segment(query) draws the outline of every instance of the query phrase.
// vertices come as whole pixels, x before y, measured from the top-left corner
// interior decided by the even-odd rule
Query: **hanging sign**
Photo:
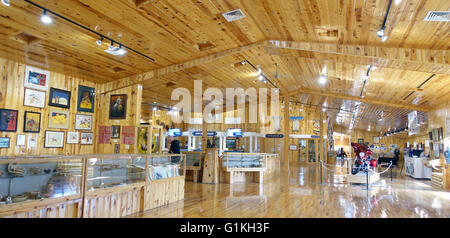
[[[295,120],[293,121],[298,120],[304,120],[304,117],[302,116],[290,116],[289,119],[291,120]]]
[[[282,134],[266,134],[265,137],[268,138],[284,138],[284,135]]]
[[[217,134],[217,132],[215,131],[207,131],[207,136],[216,136]],[[200,136],[201,138],[202,134],[202,131],[196,131],[192,132],[192,135],[195,136]]]

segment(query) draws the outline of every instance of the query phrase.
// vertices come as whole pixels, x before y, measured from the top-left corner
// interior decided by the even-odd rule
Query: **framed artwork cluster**
[[[82,85],[78,85],[77,102],[77,113],[73,122],[71,119],[71,115],[68,109],[72,108],[71,101],[72,92],[58,88],[50,87],[50,72],[45,70],[30,66],[25,66],[24,91],[24,98],[23,105],[27,107],[34,108],[44,109],[47,105],[53,107],[48,110],[48,125],[45,131],[44,148],[63,148],[65,143],[72,144],[92,145],[94,136],[92,131],[93,127],[93,115],[88,113],[94,113],[95,97],[95,88]],[[41,133],[42,112],[37,111],[25,110],[24,114],[23,133]],[[0,132],[17,132],[18,110],[0,109]],[[116,106],[114,108],[116,117],[120,117],[126,109],[126,95],[122,95],[114,101]],[[11,139],[8,137],[0,137],[0,148],[9,148]],[[25,146],[26,135],[17,135],[17,146]],[[71,129],[71,123],[74,123],[73,129],[83,132],[73,131],[61,131]],[[116,128],[114,136],[120,137],[120,126],[118,133]],[[30,135],[29,138],[38,138]],[[60,129],[60,131],[52,129]]]

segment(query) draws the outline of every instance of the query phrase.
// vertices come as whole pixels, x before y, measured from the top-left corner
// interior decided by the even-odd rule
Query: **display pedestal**
[[[362,172],[357,173],[359,174],[354,175],[350,174],[349,176],[348,174],[347,182],[349,183],[353,183],[366,184],[367,179],[366,177],[366,173]],[[368,178],[368,183],[371,184],[376,182],[380,180],[380,176],[378,173],[370,172],[369,171]]]

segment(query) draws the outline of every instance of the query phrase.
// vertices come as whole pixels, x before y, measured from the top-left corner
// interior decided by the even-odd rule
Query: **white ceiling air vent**
[[[236,10],[235,10],[222,14],[227,21],[230,22],[234,21],[239,20],[246,17],[242,11],[240,10],[242,9],[238,9]]]
[[[429,11],[424,20],[425,21],[434,21],[449,22],[450,20],[450,11]]]

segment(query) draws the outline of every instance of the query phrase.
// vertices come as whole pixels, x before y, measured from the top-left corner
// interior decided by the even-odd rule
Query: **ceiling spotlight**
[[[7,6],[10,6],[10,1],[8,0],[1,0],[2,3]]]
[[[319,79],[319,83],[323,85],[325,84],[327,80],[325,76],[320,76]]]
[[[395,0],[395,4],[397,5],[401,3],[403,1],[401,0]]]
[[[326,108],[323,108],[322,111],[325,112],[326,110]]]
[[[261,73],[258,77],[258,80],[263,81],[264,79],[264,77]]]
[[[153,111],[156,111],[157,109],[157,107],[153,107]]]
[[[382,42],[385,42],[386,41],[388,37],[386,36],[382,36],[384,37],[381,37]]]
[[[124,49],[123,49],[121,45],[119,47],[118,54],[121,56],[127,53],[128,52]]]
[[[377,36],[381,37],[385,35],[384,34],[385,27],[384,26],[377,32]]]
[[[52,23],[52,19],[51,17],[47,15],[47,11],[45,10],[44,9],[43,15],[41,17],[41,21],[45,24],[50,24]]]
[[[258,67],[257,70],[257,72],[260,76],[262,72],[261,68]]]
[[[103,45],[102,44],[103,38],[102,36],[100,39],[96,41],[96,44],[99,46]]]

